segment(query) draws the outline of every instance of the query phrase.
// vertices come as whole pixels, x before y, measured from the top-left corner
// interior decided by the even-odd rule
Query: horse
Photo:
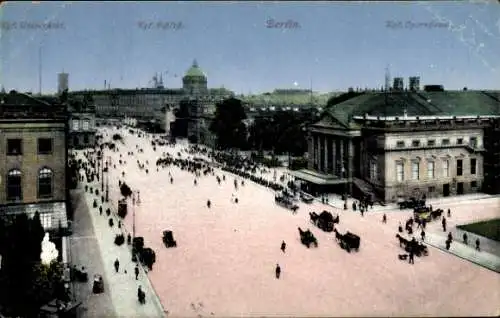
[[[399,240],[400,246],[401,247],[408,245],[409,241],[405,238],[403,237],[398,233],[397,235],[396,233],[396,238],[400,239]]]
[[[340,242],[343,239],[344,235],[339,233],[335,227],[334,230],[333,230],[335,234],[335,239]]]

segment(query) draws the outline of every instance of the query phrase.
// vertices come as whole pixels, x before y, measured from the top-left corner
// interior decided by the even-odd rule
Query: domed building
[[[195,59],[192,65],[186,72],[182,80],[183,82],[183,88],[186,94],[192,96],[198,96],[203,95],[208,93],[207,82],[207,78],[205,73],[200,69],[198,64]]]
[[[204,142],[208,124],[215,111],[215,104],[235,95],[233,92],[224,88],[208,88],[207,76],[199,66],[195,59],[182,78],[182,88],[164,88],[162,77],[153,76],[153,87],[132,89],[111,89],[107,87],[103,90],[93,90],[68,93],[74,97],[82,100],[91,96],[96,108],[96,117],[98,121],[107,121],[111,119],[135,118],[139,126],[143,123],[153,123],[170,133],[170,124],[175,121],[174,111],[178,108],[183,100],[189,101],[190,106],[190,125],[187,138],[196,136],[199,141]]]

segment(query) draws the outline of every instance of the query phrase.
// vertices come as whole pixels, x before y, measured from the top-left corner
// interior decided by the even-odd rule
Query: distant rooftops
[[[390,116],[386,117],[380,116],[353,116],[352,118],[356,120],[362,120],[385,121],[413,121],[424,120],[422,121],[429,120],[466,120],[483,119],[500,118],[500,115],[490,115],[468,116],[406,116]]]
[[[443,118],[456,116],[459,117],[496,116],[500,116],[500,92],[496,91],[436,91],[428,92],[424,91],[412,92],[408,91],[398,92],[367,92],[342,102],[332,105],[326,109],[326,113],[334,118],[345,127],[349,127],[350,120],[356,117],[361,118],[366,115],[372,118],[385,118],[395,120],[396,116],[400,121],[404,118],[406,112],[406,118],[428,118],[433,119],[437,117]]]
[[[17,120],[30,119],[61,119],[66,117],[66,110],[64,105],[60,103],[58,99],[50,98],[42,98],[44,97],[37,98],[25,93],[19,93],[15,91],[12,91],[7,94],[0,94],[0,119],[13,119]]]

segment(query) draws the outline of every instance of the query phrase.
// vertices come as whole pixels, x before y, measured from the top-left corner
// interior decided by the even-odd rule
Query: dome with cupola
[[[198,64],[196,60],[194,60],[192,65],[186,72],[184,77],[187,78],[205,78],[206,80],[206,76],[205,74],[201,69]]]

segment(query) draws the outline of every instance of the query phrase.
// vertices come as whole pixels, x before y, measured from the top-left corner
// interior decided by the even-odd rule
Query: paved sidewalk
[[[499,195],[491,195],[479,193],[474,194],[470,194],[458,196],[437,198],[431,198],[426,200],[426,204],[436,206],[446,204],[451,204],[463,202],[467,201],[467,202],[492,198],[499,197]],[[395,203],[391,203],[384,206],[377,204],[374,205],[373,208],[369,208],[368,212],[375,212],[393,210],[399,210],[399,206]],[[328,195],[328,204],[333,207],[343,210],[344,202],[340,198],[340,196],[334,195]],[[348,202],[348,211],[352,211],[352,205],[353,199],[349,197]],[[317,202],[321,202],[321,197],[316,197]],[[402,212],[406,212],[412,209],[403,209]]]
[[[500,273],[500,257],[492,254],[485,251],[476,251],[474,246],[469,245],[465,245],[455,238],[451,245],[449,250],[446,250],[445,245],[446,237],[445,235],[441,236],[435,233],[426,233],[425,243],[429,245],[474,263],[494,271]]]
[[[118,220],[115,213],[112,213],[110,217],[114,219],[114,225],[111,229],[108,224],[108,218],[105,212],[108,207],[113,210],[111,202],[107,203],[101,203],[101,193],[97,195],[86,192],[85,195],[87,205],[90,209],[90,213],[104,263],[104,273],[105,292],[111,292],[111,298],[115,308],[116,315],[119,317],[165,317],[166,315],[160,302],[146,274],[141,265],[140,268],[139,280],[135,280],[134,268],[136,263],[131,261],[131,251],[126,242],[121,246],[114,245],[115,234],[124,233],[125,238],[127,235],[124,228],[118,230]],[[137,288],[142,285],[142,289],[146,294],[146,304],[140,305],[137,298]],[[86,185],[101,192],[101,186],[99,182],[95,181]],[[103,214],[100,216],[98,208],[93,208],[93,202],[96,198],[98,205],[103,205]],[[119,273],[115,273],[114,264],[115,259],[118,259],[120,263]]]

